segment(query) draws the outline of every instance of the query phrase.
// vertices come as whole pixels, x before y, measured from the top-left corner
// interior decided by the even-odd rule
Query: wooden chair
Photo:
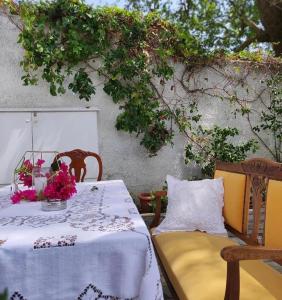
[[[60,153],[55,157],[54,162],[60,158],[63,157],[69,157],[71,160],[69,167],[70,174],[73,174],[73,169],[74,171],[74,175],[77,183],[78,182],[83,182],[87,171],[86,166],[85,159],[88,157],[92,157],[96,158],[98,163],[99,169],[98,174],[97,181],[101,181],[102,175],[103,170],[101,157],[96,153],[87,151],[84,151],[80,149],[76,149],[74,150]],[[82,177],[81,175],[81,171],[83,170]]]

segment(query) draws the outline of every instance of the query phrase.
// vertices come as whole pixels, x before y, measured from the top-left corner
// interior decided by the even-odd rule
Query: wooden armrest
[[[153,220],[150,225],[150,228],[153,228],[159,225],[160,224],[161,212],[161,198],[167,195],[167,192],[165,191],[157,191],[155,192],[154,192],[156,204],[155,214]]]
[[[282,258],[282,249],[273,249],[267,248],[260,246],[229,246],[222,249],[221,254],[222,258],[228,262],[231,262],[243,260],[257,260],[264,259],[277,260],[281,260]]]
[[[229,246],[221,249],[221,255],[223,259],[227,261],[227,275],[225,296],[224,300],[239,300],[240,294],[240,275],[239,260],[258,260],[262,259],[281,260],[282,258],[282,249],[273,249],[267,248],[260,246]]]

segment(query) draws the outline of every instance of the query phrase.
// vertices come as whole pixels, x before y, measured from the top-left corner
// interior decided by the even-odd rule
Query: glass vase
[[[43,199],[41,203],[41,207],[43,211],[56,211],[63,210],[67,208],[67,202],[66,200],[56,199]]]
[[[46,175],[50,172],[50,168],[46,167],[35,166],[32,170],[32,175],[33,185],[39,198],[42,198],[43,196],[43,192],[47,184],[47,179]]]

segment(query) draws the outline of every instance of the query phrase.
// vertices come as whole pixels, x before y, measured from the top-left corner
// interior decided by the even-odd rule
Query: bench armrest
[[[282,249],[273,249],[267,248],[260,246],[229,246],[221,249],[221,255],[223,259],[227,261],[227,275],[225,296],[224,300],[239,300],[240,292],[240,275],[239,260],[255,260],[268,259],[277,261],[282,260]]]
[[[257,260],[264,259],[277,260],[281,260],[282,258],[282,249],[273,249],[260,246],[229,246],[222,249],[221,254],[222,258],[228,262],[231,262],[243,260]]]
[[[150,228],[153,228],[159,225],[160,224],[161,212],[161,207],[162,203],[161,202],[161,198],[167,195],[167,192],[165,191],[158,191],[154,192],[156,204],[156,207],[153,220],[150,225]]]

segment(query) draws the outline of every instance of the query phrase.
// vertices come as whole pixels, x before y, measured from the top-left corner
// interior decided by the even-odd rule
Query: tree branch
[[[254,42],[271,42],[270,36],[268,35],[266,31],[259,27],[256,23],[251,20],[247,19],[246,17],[242,17],[242,22],[246,25],[250,27],[255,33],[255,35],[251,37],[249,37],[240,45],[234,49],[235,52],[239,52],[243,50],[253,43]]]
[[[282,6],[282,0],[266,0],[270,5],[276,7],[277,9],[282,10],[281,4]]]
[[[171,109],[169,105],[165,100],[156,87],[152,81],[150,81],[150,84],[153,89],[157,95],[158,97],[171,113],[176,124],[180,127],[182,126],[180,125],[177,117],[173,111]],[[189,135],[187,131],[183,131],[184,134],[188,140],[196,145],[196,146],[207,154],[208,154],[202,146],[194,139]]]
[[[242,44],[234,49],[235,52],[239,52],[245,49],[249,46],[256,41],[256,37],[251,37],[253,38],[249,38],[245,40]]]
[[[256,33],[258,35],[264,34],[265,32],[264,30],[257,26],[257,24],[251,20],[248,19],[244,17],[243,19],[242,19],[245,24],[253,29]]]
[[[10,0],[10,5],[11,6],[7,7],[2,0],[0,0],[0,14],[2,14],[8,18],[10,22],[14,25],[21,31],[23,31],[23,27],[20,24],[20,22],[15,21],[13,17],[18,16],[19,14],[19,8],[17,4],[15,2],[11,1]],[[14,13],[11,13],[11,9],[12,11]]]

